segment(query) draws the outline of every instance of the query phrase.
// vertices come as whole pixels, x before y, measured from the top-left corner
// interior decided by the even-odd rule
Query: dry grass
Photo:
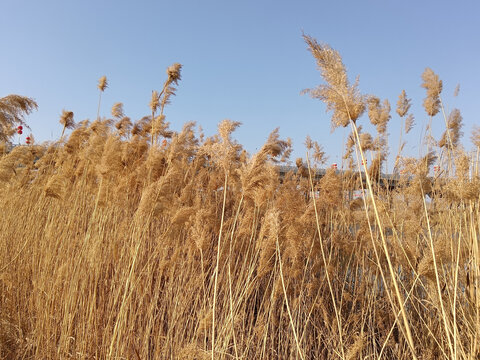
[[[401,139],[396,166],[400,175],[396,189],[382,187],[380,173],[388,147],[385,134],[390,118],[390,104],[377,98],[361,96],[356,85],[349,85],[339,53],[307,36],[306,40],[327,83],[309,92],[324,101],[334,113],[332,126],[352,126],[346,159],[350,167],[343,173],[330,170],[319,180],[314,179],[314,168],[326,160],[321,146],[307,138],[307,157],[297,160],[298,171],[280,179],[276,164],[290,155],[291,143],[273,132],[258,153],[249,156],[231,135],[240,124],[227,120],[220,123],[217,136],[196,135],[193,123],[186,124],[181,132],[169,131],[163,110],[180,79],[180,64],[169,67],[162,91],[152,93],[152,114],[132,123],[118,103],[112,110],[113,118],[79,123],[69,135],[52,144],[17,147],[0,158],[0,357],[6,359],[374,359],[475,359],[480,357],[480,288],[478,152],[469,158],[460,147],[461,114],[454,112],[445,120],[447,127],[441,142],[421,159],[401,157]],[[424,103],[429,116],[440,112],[442,81],[428,68],[423,77],[428,96]],[[365,109],[377,130],[376,136],[363,132],[357,123]],[[398,115],[407,123],[410,101],[402,91],[397,108]],[[369,197],[354,200],[347,195],[366,185]],[[436,156],[447,171],[428,177]],[[65,129],[73,126],[73,112],[60,119]],[[100,95],[106,89],[106,80],[99,84]],[[366,182],[360,181],[359,170],[364,171]],[[427,192],[433,200],[425,202]]]

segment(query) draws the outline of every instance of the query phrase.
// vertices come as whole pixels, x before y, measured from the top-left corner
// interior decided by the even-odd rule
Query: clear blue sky
[[[314,61],[302,39],[302,31],[330,45],[341,53],[351,81],[359,74],[361,92],[389,99],[392,105],[392,119],[389,126],[391,153],[397,153],[399,121],[394,109],[399,94],[403,88],[413,100],[416,126],[407,138],[406,154],[418,155],[421,128],[426,116],[421,105],[425,94],[421,86],[421,75],[427,65],[439,74],[444,83],[443,98],[448,108],[459,107],[464,117],[465,148],[471,149],[469,137],[472,125],[478,123],[480,38],[480,3],[476,1],[447,1],[439,0],[405,1],[370,0],[358,1],[285,1],[281,0],[255,1],[131,1],[1,0],[0,5],[0,96],[15,93],[32,97],[39,103],[39,110],[27,118],[37,140],[57,139],[62,131],[57,119],[63,108],[74,111],[76,121],[96,117],[98,94],[96,87],[98,78],[105,74],[110,84],[103,97],[101,114],[109,117],[111,105],[123,101],[126,114],[135,120],[149,113],[148,105],[152,89],[161,89],[167,66],[174,62],[183,64],[182,79],[176,96],[166,110],[167,119],[177,131],[186,121],[196,121],[208,135],[213,134],[219,121],[228,118],[243,123],[235,138],[251,152],[259,148],[272,130],[279,126],[281,136],[293,138],[295,151],[292,157],[304,156],[304,139],[307,134],[322,144],[330,157],[329,162],[340,162],[344,129],[330,133],[330,116],[322,102],[299,94],[302,89],[314,87],[322,82]],[[434,119],[434,133],[438,139],[444,128],[443,118]],[[459,82],[461,87],[459,97],[453,98],[453,92]],[[369,123],[365,115],[358,123]]]

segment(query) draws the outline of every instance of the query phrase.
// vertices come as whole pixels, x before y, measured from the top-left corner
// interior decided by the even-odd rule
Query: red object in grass
[[[331,167],[333,167],[331,168],[336,170],[337,168],[337,163],[333,163]]]
[[[26,137],[26,140],[29,141],[30,141],[30,137]]]
[[[20,125],[16,128],[21,131],[23,130],[23,126]]]
[[[30,145],[30,140],[26,140],[26,144],[29,145]]]
[[[17,132],[19,135],[23,134],[22,130],[17,130]]]

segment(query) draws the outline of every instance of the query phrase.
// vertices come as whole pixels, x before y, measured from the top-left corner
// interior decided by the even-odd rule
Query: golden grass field
[[[190,122],[179,132],[170,131],[163,112],[179,84],[181,64],[170,66],[162,90],[152,93],[151,115],[134,122],[124,114],[121,103],[113,106],[111,118],[100,117],[101,95],[108,85],[106,77],[100,79],[97,121],[74,123],[74,112],[64,111],[61,117],[62,137],[54,143],[7,148],[16,128],[37,105],[30,98],[10,96],[0,99],[0,314],[0,359],[463,359],[480,358],[479,178],[478,167],[479,131],[471,135],[477,151],[468,155],[461,146],[461,115],[457,109],[445,115],[441,96],[442,82],[432,70],[426,69],[421,80],[427,94],[423,104],[430,119],[436,115],[446,132],[435,142],[427,129],[424,156],[416,159],[402,156],[403,143],[388,145],[386,131],[390,118],[404,122],[404,136],[414,125],[406,92],[401,93],[393,117],[389,103],[372,96],[362,96],[356,84],[350,84],[339,53],[304,36],[325,83],[306,92],[323,101],[332,112],[332,127],[350,127],[342,172],[331,169],[319,180],[314,179],[315,171],[324,165],[322,146],[307,138],[305,159],[297,159],[297,169],[280,179],[277,166],[289,156],[292,145],[274,130],[258,153],[250,155],[231,136],[239,124],[225,119],[218,125],[218,134],[207,138]],[[395,188],[381,187],[380,171],[389,151],[397,154],[394,173],[399,176]],[[359,119],[364,113],[376,128],[375,135],[362,131]],[[364,186],[370,196],[353,200],[347,194]],[[366,173],[365,182],[360,181],[359,171]],[[441,170],[433,172],[433,163],[439,164]]]

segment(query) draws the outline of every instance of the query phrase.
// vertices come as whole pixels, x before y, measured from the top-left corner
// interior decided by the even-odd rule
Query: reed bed
[[[386,133],[391,111],[389,102],[360,94],[357,83],[350,85],[339,53],[305,35],[325,83],[305,92],[326,102],[328,109],[333,111],[332,127],[347,126],[353,131],[346,142],[345,171],[328,170],[320,180],[314,176],[326,157],[319,144],[307,138],[305,158],[296,160],[297,169],[280,178],[277,167],[289,157],[292,143],[273,131],[257,154],[248,154],[232,135],[240,124],[227,119],[219,123],[217,135],[206,137],[190,122],[179,132],[170,131],[164,111],[180,79],[181,64],[169,66],[161,92],[152,92],[151,115],[134,122],[124,114],[122,104],[114,104],[111,116],[74,124],[73,112],[64,110],[61,117],[62,137],[55,143],[14,147],[0,158],[0,356],[4,359],[443,359],[478,359],[480,355],[479,213],[478,132],[472,134],[478,152],[469,155],[461,148],[461,115],[457,110],[445,116],[445,134],[435,143],[428,129],[425,156],[417,159],[402,156],[403,143],[401,138],[394,169],[399,177],[395,187],[383,186],[380,174],[389,149]],[[429,68],[422,77],[427,94],[424,104],[429,119],[444,112],[441,98],[442,82]],[[402,91],[396,109],[407,134],[413,125],[408,96]],[[17,108],[17,118],[8,117],[12,110],[0,107],[4,141],[11,136],[8,126],[22,120],[20,113],[32,110],[34,103],[27,108]],[[378,131],[373,136],[361,130],[364,112]],[[353,200],[350,193],[363,187],[369,196]],[[101,78],[98,114],[108,80]],[[441,170],[432,172],[435,159]]]

